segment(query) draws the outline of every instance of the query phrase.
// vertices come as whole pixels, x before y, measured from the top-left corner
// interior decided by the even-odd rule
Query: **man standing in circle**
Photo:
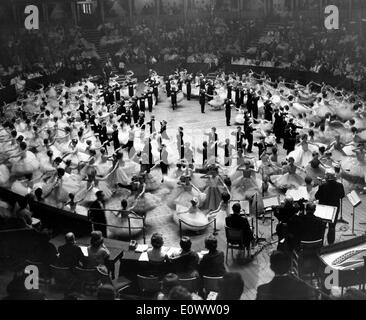
[[[231,126],[230,122],[231,120],[231,112],[232,104],[231,99],[226,99],[225,106],[225,110],[226,124],[227,126]]]
[[[201,89],[200,92],[199,101],[201,108],[201,113],[205,113],[205,106],[206,94],[204,89]]]
[[[337,211],[334,223],[329,223],[329,225],[327,237],[327,241],[329,245],[335,243],[335,234],[336,230],[335,229],[340,207],[341,200],[345,195],[344,187],[341,183],[336,181],[336,177],[335,173],[333,169],[327,169],[325,176],[326,181],[324,184],[320,185],[318,190],[315,195],[315,199],[318,200],[320,205],[325,205],[330,206],[337,207]]]

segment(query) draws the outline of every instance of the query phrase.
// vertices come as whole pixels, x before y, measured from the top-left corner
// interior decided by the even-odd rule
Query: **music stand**
[[[266,213],[270,212],[271,228],[271,239],[273,236],[273,220],[274,222],[273,213],[273,207],[278,207],[280,204],[280,200],[279,196],[269,196],[264,198],[263,197],[264,213],[264,219],[268,219],[269,218],[265,216],[266,214]]]
[[[356,236],[355,232],[354,232],[355,214],[355,209],[361,204],[361,200],[356,192],[356,191],[352,190],[348,195],[347,193],[347,197],[349,201],[352,206],[352,230],[351,234],[346,234],[343,236]],[[359,223],[362,224],[366,224],[366,223]]]
[[[335,222],[338,223],[349,224],[349,222],[347,222],[347,221],[343,219],[343,197],[340,201],[340,218]],[[336,167],[335,171],[337,175],[340,173],[340,167],[338,170]],[[343,180],[344,179],[340,178],[340,181],[343,185]]]
[[[268,241],[264,238],[262,238],[258,236],[258,194],[259,193],[255,192],[252,198],[252,201],[255,201],[255,219],[256,227],[255,225],[256,231],[256,236],[255,243],[257,244],[261,242]]]

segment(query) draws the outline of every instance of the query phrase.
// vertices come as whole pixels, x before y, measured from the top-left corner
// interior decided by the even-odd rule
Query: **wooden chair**
[[[139,289],[142,294],[152,295],[157,293],[160,289],[161,285],[158,277],[148,277],[137,274],[137,280]]]
[[[225,228],[226,240],[226,256],[225,261],[227,265],[228,256],[228,252],[230,248],[231,249],[232,259],[233,257],[233,250],[236,249],[234,250],[244,251],[245,254],[245,249],[249,250],[248,251],[248,255],[250,255],[250,246],[246,248],[245,247],[243,239],[244,239],[244,234],[243,230],[230,228],[226,226]]]
[[[219,292],[219,286],[220,282],[223,278],[222,276],[218,277],[215,277],[203,276],[203,291],[205,298],[211,292]]]
[[[181,286],[185,287],[188,291],[192,293],[196,293],[199,291],[200,279],[199,277],[192,277],[194,278],[180,279],[179,278],[179,282]]]

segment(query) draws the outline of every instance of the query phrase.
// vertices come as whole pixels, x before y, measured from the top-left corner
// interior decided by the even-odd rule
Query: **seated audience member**
[[[103,284],[102,286],[98,288],[97,295],[97,299],[100,300],[116,300],[116,291],[114,287],[110,284]]]
[[[201,276],[219,277],[224,275],[226,271],[224,263],[224,253],[217,250],[217,239],[212,234],[206,238],[205,243],[205,247],[210,251],[203,256],[201,261],[199,265],[199,272]]]
[[[193,300],[191,293],[185,288],[182,286],[174,286],[169,293],[167,301],[168,300]]]
[[[109,250],[105,246],[103,237],[101,231],[93,231],[91,234],[90,246],[88,246],[88,256],[86,259],[86,267],[89,268],[93,268],[100,267],[105,271],[107,270],[106,266],[108,263],[108,261],[110,254]]]
[[[161,290],[158,295],[157,298],[157,300],[166,300],[168,299],[168,295],[172,288],[179,285],[179,280],[178,275],[172,273],[168,273],[170,274],[165,275],[161,283]]]
[[[220,281],[219,288],[219,292],[216,300],[240,300],[240,298],[244,290],[244,282],[241,275],[239,273],[235,272],[229,272],[224,275],[222,280]]]
[[[75,236],[74,234],[70,232],[65,235],[65,244],[61,246],[58,248],[59,256],[59,260],[58,262],[59,266],[64,267],[74,268],[75,267],[82,267],[85,259],[85,257],[80,247],[76,245]]]
[[[311,289],[304,283],[290,275],[289,272],[291,265],[291,260],[288,254],[278,251],[274,251],[270,257],[270,266],[275,275],[273,279],[269,283],[261,285],[257,288],[257,300],[307,300],[311,299],[313,295]]]
[[[241,207],[239,203],[235,203],[232,207],[233,213],[225,219],[226,223],[226,226],[233,229],[237,229],[242,230],[243,234],[243,243],[245,247],[245,248],[249,249],[252,239],[253,241],[253,234],[248,221],[246,218],[240,215],[241,211]],[[248,251],[248,256],[249,254],[249,250]]]
[[[162,248],[164,243],[163,236],[159,233],[154,233],[151,238],[151,242],[152,248],[147,251],[147,254],[150,262],[164,262],[166,259],[166,255],[162,250]]]
[[[51,238],[52,235],[50,231],[46,229],[44,229],[39,235],[37,243],[32,253],[31,261],[32,260],[36,262],[41,262],[45,265],[47,266],[56,264],[58,259],[58,253],[56,247],[50,242]]]
[[[179,256],[172,258],[171,261],[173,263],[175,271],[180,278],[190,278],[199,276],[198,269],[199,257],[197,253],[191,250],[191,246],[192,244],[190,238],[186,236],[183,236],[180,242],[180,246],[182,250]]]

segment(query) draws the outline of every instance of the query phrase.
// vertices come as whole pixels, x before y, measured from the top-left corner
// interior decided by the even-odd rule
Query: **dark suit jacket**
[[[59,265],[63,267],[69,267],[71,268],[83,265],[85,258],[80,247],[74,244],[64,244],[58,248],[59,256]]]
[[[205,275],[206,276],[216,277],[224,275],[226,271],[224,263],[224,253],[221,251],[216,251],[212,253],[210,253],[210,252],[204,255],[199,265],[199,272],[201,276]]]
[[[100,204],[97,200],[93,202],[90,208],[89,217],[93,222],[99,223],[106,224],[106,219],[104,211],[96,210],[92,210],[95,209],[103,209]]]
[[[293,277],[289,275],[282,276],[275,276],[272,281],[266,284],[260,285],[257,289],[257,295],[256,300],[309,300],[312,296],[311,291],[308,286]]]
[[[245,246],[249,246],[251,241],[253,240],[253,234],[248,221],[246,218],[236,214],[232,214],[225,219],[227,227],[235,229],[239,229],[243,231],[244,235],[243,241]]]
[[[323,205],[334,206],[338,208],[339,208],[340,204],[340,200],[345,196],[345,193],[344,188],[342,184],[336,181],[331,180],[319,186],[319,188],[315,195],[315,199],[319,200],[319,204]]]
[[[170,260],[176,273],[180,275],[184,274],[185,275],[190,276],[192,275],[194,271],[198,270],[198,266],[199,258],[197,253],[193,251],[188,251],[190,252],[185,252],[183,253],[179,256]]]

